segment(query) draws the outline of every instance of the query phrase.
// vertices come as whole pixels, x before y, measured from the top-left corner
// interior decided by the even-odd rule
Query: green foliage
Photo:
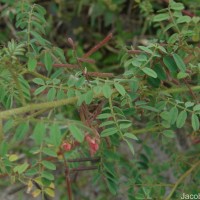
[[[90,177],[94,179],[94,186],[100,191],[96,199],[118,199],[122,194],[124,199],[178,199],[184,193],[197,193],[199,182],[199,152],[200,114],[199,93],[200,89],[199,36],[200,31],[199,26],[200,19],[197,14],[193,17],[184,14],[185,5],[192,7],[195,3],[181,3],[170,0],[168,6],[157,5],[157,1],[149,0],[131,2],[127,9],[126,0],[93,1],[85,0],[78,2],[66,1],[50,2],[50,7],[46,9],[42,6],[31,1],[1,1],[5,6],[1,16],[11,24],[14,36],[0,37],[4,44],[0,50],[0,177],[10,180],[12,184],[19,182],[27,186],[28,193],[34,197],[55,196],[55,188],[60,191],[60,199],[70,198],[73,190],[76,199],[93,198],[85,195],[83,191],[84,179]],[[84,15],[84,9],[88,9],[88,15],[91,24],[88,29],[97,31],[92,36],[84,34],[81,27],[74,29],[74,37],[79,39],[78,32],[81,36],[79,44],[69,37],[69,47],[65,47],[66,34],[62,44],[57,41],[60,35],[54,32],[59,27],[53,27],[52,16],[57,14],[61,23],[64,17],[62,9],[66,6],[77,6],[74,12],[78,16]],[[128,10],[128,19],[131,15],[135,6],[141,14],[139,32],[143,40],[132,46],[122,45],[122,41],[129,38],[123,28],[123,20],[120,14]],[[94,37],[97,42],[110,26],[116,26],[116,37],[109,43],[110,35],[96,45],[90,57],[87,53]],[[69,180],[74,172],[78,174],[76,182]],[[145,36],[145,31],[152,33],[152,39]],[[168,171],[175,182],[166,177]],[[187,178],[190,178],[190,185],[186,188]],[[79,175],[78,171],[85,171],[85,175]],[[136,37],[135,33],[130,32],[131,37]],[[191,143],[185,147],[182,143],[183,136],[183,143]],[[93,188],[92,179],[88,184]],[[104,45],[103,50],[95,51]],[[81,44],[85,40],[85,45]]]

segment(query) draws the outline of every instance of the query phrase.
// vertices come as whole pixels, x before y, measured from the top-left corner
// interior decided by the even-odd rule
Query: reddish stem
[[[87,161],[96,162],[100,161],[100,157],[97,157],[93,158],[85,158],[71,159],[67,159],[67,162],[86,162]]]
[[[56,63],[51,66],[59,68],[65,67],[68,68],[75,69],[79,68],[79,66],[74,64],[67,64],[69,63],[63,64],[58,64]],[[44,66],[46,65],[40,62],[38,62],[37,65],[40,66]]]
[[[83,58],[87,58],[88,57],[95,52],[110,40],[112,37],[113,36],[111,32],[109,35],[108,35],[101,41],[96,45],[89,50],[88,52],[83,55]]]
[[[98,166],[90,166],[86,167],[83,167],[73,168],[69,171],[74,171],[72,172],[77,171],[83,171],[90,170],[94,170],[98,169]]]
[[[102,78],[100,77],[105,78],[110,77],[114,77],[114,74],[112,73],[108,73],[94,72],[88,72],[84,73],[84,75],[94,77],[99,77]]]
[[[92,64],[96,63],[94,62],[96,61],[92,59],[82,58],[78,58],[79,63],[80,62],[84,62]]]
[[[67,167],[65,171],[66,183],[68,195],[68,200],[72,200],[72,194],[71,183],[69,175],[69,168]]]
[[[139,54],[144,52],[140,50],[139,50],[127,50],[127,53],[132,54]],[[146,52],[145,51],[145,53],[146,53]]]

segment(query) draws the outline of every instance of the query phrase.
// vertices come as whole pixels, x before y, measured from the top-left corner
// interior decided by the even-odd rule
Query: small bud
[[[85,138],[86,141],[88,142],[91,156],[92,156],[97,152],[99,148],[99,144],[97,142],[93,137],[92,139],[90,135],[86,135]]]
[[[87,74],[87,68],[85,66],[83,74]]]
[[[69,37],[67,40],[68,40],[68,42],[73,49],[75,48],[74,41],[73,42],[72,38]]]
[[[63,149],[66,151],[70,151],[72,147],[72,145],[70,143],[66,142],[65,141],[62,145]]]

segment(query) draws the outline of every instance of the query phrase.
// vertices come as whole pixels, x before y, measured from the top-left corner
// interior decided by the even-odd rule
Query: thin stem
[[[198,166],[200,165],[200,161],[198,161],[198,162],[194,164],[191,168],[184,173],[176,182],[170,193],[165,199],[166,200],[170,200],[173,194],[178,186],[186,177],[190,175],[193,170]]]
[[[67,159],[67,162],[84,162],[88,161],[95,162],[99,162],[100,161],[100,157],[91,158],[93,157],[89,158],[83,158],[71,159]]]
[[[130,133],[134,133],[132,134],[137,135],[149,132],[155,132],[160,130],[164,128],[160,126],[155,126],[157,127],[146,128],[135,130],[134,130]]]
[[[8,110],[0,112],[0,119],[6,119],[12,116],[14,116],[19,114],[23,114],[30,111],[45,109],[49,109],[59,107],[65,105],[71,104],[75,104],[77,102],[78,98],[79,97],[71,97],[71,98],[59,100],[48,102],[35,104],[31,104],[21,107]],[[172,93],[177,93],[186,92],[190,90],[186,87],[180,87],[178,88],[173,88],[162,91],[159,92]],[[194,86],[190,88],[194,91],[198,91],[200,90],[200,86]],[[99,98],[103,96],[103,93],[100,93],[96,95],[95,94],[94,98]],[[113,89],[112,93],[116,93],[118,91],[114,90]]]
[[[110,34],[109,34],[101,41],[86,53],[84,54],[82,58],[86,58],[93,54],[95,52],[109,41],[112,37],[113,36],[111,32]]]
[[[73,172],[78,171],[83,171],[94,170],[98,169],[98,166],[88,166],[86,167],[71,168],[73,169],[69,170]]]
[[[65,175],[66,187],[68,195],[68,200],[72,200],[72,194],[71,183],[69,174],[70,174],[69,168],[67,162],[67,161],[64,154],[63,150],[61,148],[61,154],[63,158],[64,162],[65,170]]]
[[[78,97],[73,97],[71,98],[60,100],[49,102],[42,103],[36,104],[31,104],[18,108],[16,108],[5,111],[0,112],[0,119],[5,119],[11,117],[9,116],[14,116],[20,114],[24,114],[24,113],[36,110],[56,108],[57,107],[69,104],[73,104],[77,101]]]
[[[175,21],[171,11],[169,7],[168,10],[168,11],[170,15],[170,17],[172,21],[172,22],[174,25],[179,35],[181,35],[181,32],[176,22]]]
[[[79,67],[79,66],[75,64],[63,63],[65,64],[56,63],[51,65],[54,67],[59,68],[63,68],[78,69]],[[40,66],[44,67],[46,65],[40,62],[38,62],[37,65]]]
[[[178,104],[173,102],[168,99],[167,102],[170,103],[170,104],[175,106],[190,113],[194,113],[194,111],[192,111],[182,106],[178,105]]]
[[[172,88],[160,91],[160,92],[171,93],[171,94],[174,93],[180,93],[185,92],[190,90],[186,87],[178,87],[176,88]],[[192,91],[200,91],[200,86],[194,86],[190,88]]]
[[[1,119],[0,122],[0,144],[2,140],[3,142],[4,137],[3,128],[3,123]]]
[[[39,78],[43,79],[47,81],[48,80],[49,80],[51,79],[47,77],[34,71],[30,71],[25,69],[23,72],[25,74],[30,74],[38,78]]]

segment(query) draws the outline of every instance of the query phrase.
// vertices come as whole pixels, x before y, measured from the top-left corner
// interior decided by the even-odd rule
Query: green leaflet
[[[20,165],[15,166],[13,169],[13,171],[19,173],[17,174],[21,174],[26,171],[26,170],[29,166],[30,165],[26,162]]]
[[[34,139],[35,143],[39,145],[41,144],[44,138],[46,131],[45,124],[43,123],[37,123],[35,127],[32,135],[31,136],[32,139]]]
[[[37,60],[35,58],[29,57],[28,62],[28,68],[30,71],[34,71],[37,65]]]
[[[177,66],[174,60],[171,56],[164,56],[163,59],[163,61],[166,66],[170,71],[170,72],[174,74],[177,73]]]
[[[177,128],[182,128],[184,125],[187,118],[187,112],[184,110],[180,112],[177,119],[176,124]]]
[[[127,93],[126,92],[123,86],[120,84],[116,82],[115,81],[114,85],[118,92],[123,96]]]
[[[53,87],[52,89],[51,87],[47,94],[47,100],[49,101],[53,101],[55,99],[56,93],[56,89]]]
[[[118,131],[116,127],[112,127],[114,128],[107,128],[101,132],[101,137],[106,137],[117,133]]]
[[[155,78],[157,78],[157,73],[153,70],[150,68],[145,67],[141,69],[143,70],[142,71],[149,76]]]
[[[34,78],[32,81],[37,84],[40,85],[45,85],[45,83],[43,79],[39,78]]]
[[[138,139],[134,134],[130,133],[125,133],[124,136],[125,137],[129,139],[138,140]]]
[[[85,103],[88,105],[92,102],[93,98],[93,91],[91,90],[89,91],[84,95]]]
[[[112,93],[112,90],[109,84],[104,84],[102,89],[103,91],[103,95],[106,97],[104,98],[108,98],[111,97]]]
[[[43,160],[42,163],[42,165],[46,168],[50,170],[56,170],[56,165],[53,163],[49,161],[45,160]]]
[[[56,147],[60,147],[59,146],[62,140],[62,137],[60,129],[58,125],[59,124],[52,124],[54,125],[50,126],[50,132],[49,136],[50,136],[48,141]]]
[[[76,140],[81,143],[84,141],[84,134],[81,129],[80,129],[76,126],[72,124],[70,126],[69,124],[69,129],[71,133]]]
[[[57,155],[55,151],[49,148],[45,148],[47,147],[43,148],[42,152],[47,155],[49,156],[56,157],[57,157]]]
[[[163,135],[164,135],[169,138],[174,138],[175,136],[175,134],[173,130],[165,130],[163,131]]]
[[[191,120],[193,129],[195,131],[199,130],[200,123],[199,125],[199,119],[197,115],[196,114],[192,114]]]
[[[47,70],[49,73],[51,71],[53,62],[52,59],[51,54],[49,52],[45,52],[44,59],[44,63]]]
[[[174,53],[173,56],[175,62],[177,66],[180,70],[180,71],[185,72],[186,68],[186,66],[183,60],[179,55]]]
[[[153,21],[155,22],[159,22],[169,19],[169,17],[170,17],[168,13],[163,13],[161,14],[156,14],[158,15],[154,16]]]
[[[29,123],[27,122],[25,122],[21,124],[17,127],[14,137],[14,140],[19,141],[24,139],[26,133],[28,132],[29,128]]]
[[[170,120],[170,124],[174,124],[176,122],[178,115],[178,111],[177,107],[172,107],[169,112],[170,117],[171,116]]]

